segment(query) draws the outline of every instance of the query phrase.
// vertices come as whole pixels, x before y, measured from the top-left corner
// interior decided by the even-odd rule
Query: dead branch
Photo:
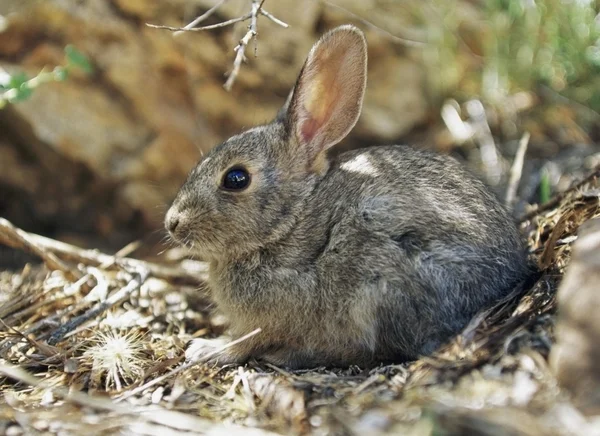
[[[530,135],[527,131],[522,137],[519,143],[519,146],[512,166],[510,170],[510,175],[505,200],[505,205],[508,207],[512,207],[516,198],[517,190],[521,179],[524,160],[529,141]]]
[[[206,266],[200,262],[193,262],[197,270],[184,269],[181,265],[177,266],[162,265],[131,258],[113,256],[94,250],[88,250],[18,229],[6,219],[0,218],[0,243],[11,247],[30,251],[44,260],[49,269],[70,272],[75,276],[74,270],[64,263],[65,260],[93,266],[104,266],[108,269],[118,267],[134,270],[147,270],[151,276],[165,280],[172,283],[196,286],[203,284],[205,280]],[[54,263],[47,263],[45,259],[53,259]],[[76,277],[80,277],[79,271]]]
[[[257,20],[258,14],[265,0],[252,0],[251,24],[250,25],[247,32],[235,48],[236,56],[234,60],[233,67],[224,86],[227,91],[231,90],[232,86],[236,79],[242,63],[245,59],[245,49],[252,38],[255,42],[255,57],[256,55],[256,38],[258,33],[257,28]]]
[[[479,144],[481,158],[485,172],[487,181],[493,185],[497,185],[500,180],[502,172],[498,151],[489,126],[485,109],[481,101],[477,100],[472,100],[466,103],[466,109],[472,121],[474,129],[474,138]]]
[[[598,165],[591,174],[565,191],[562,192],[556,195],[549,201],[540,205],[540,204],[535,205],[533,209],[519,217],[518,222],[522,223],[528,221],[546,211],[554,207],[563,201],[567,196],[599,178],[600,178],[600,165]]]
[[[212,16],[214,12],[229,0],[221,0],[218,2],[204,13],[196,18],[185,26],[184,25],[184,29],[188,30],[193,28],[203,21]],[[183,33],[183,31],[178,31],[173,35],[177,35]]]
[[[32,375],[21,367],[9,365],[0,362],[0,374],[29,386],[51,390],[53,394],[69,402],[93,409],[110,412],[117,416],[129,416],[131,420],[131,425],[141,422],[148,422],[158,424],[160,433],[155,432],[151,434],[174,434],[170,429],[184,430],[186,434],[192,435],[211,434],[220,434],[241,435],[252,434],[268,436],[275,436],[275,433],[261,430],[254,433],[246,427],[234,424],[215,424],[206,419],[172,410],[167,410],[159,406],[134,407],[124,404],[115,404],[111,399],[61,387],[50,386],[47,381],[39,377]]]
[[[316,0],[328,7],[335,8],[356,19],[375,31],[385,36],[395,42],[402,45],[412,47],[421,47],[427,45],[427,42],[409,38],[397,36],[356,14],[343,6],[339,5],[327,0]]]
[[[163,25],[146,24],[148,27],[176,32],[193,32],[209,30],[228,26],[239,22],[249,20],[252,16],[250,12],[248,14],[229,20],[219,23],[212,25],[194,28],[178,27],[169,26]]]
[[[120,397],[115,401],[119,402],[137,394],[152,386],[153,386],[187,369],[196,365],[207,361],[214,356],[219,354],[225,350],[252,337],[261,332],[261,328],[257,328],[251,332],[241,337],[226,344],[220,348],[207,354],[202,356],[197,359],[191,360],[180,366],[161,376],[156,378],[145,384],[125,393]]]
[[[47,342],[50,345],[54,345],[61,341],[66,334],[88,321],[96,317],[112,307],[120,304],[127,300],[134,291],[139,290],[142,285],[148,277],[148,270],[139,270],[128,283],[128,284],[103,301],[99,303],[83,314],[74,318],[60,327],[52,334]]]
[[[227,0],[221,0],[204,13],[193,20],[188,24],[183,27],[177,27],[145,23],[150,27],[175,32],[175,35],[185,32],[191,32],[204,31],[224,27],[245,21],[250,20],[250,24],[246,33],[240,40],[234,50],[236,54],[233,64],[232,70],[227,74],[228,78],[223,87],[228,91],[230,91],[239,73],[242,64],[246,59],[245,50],[252,39],[255,43],[255,57],[256,55],[256,44],[258,32],[257,22],[259,14],[286,29],[289,25],[262,8],[265,0],[251,0],[251,11],[245,15],[212,25],[197,27],[195,26],[214,14]]]
[[[46,248],[35,243],[30,234],[16,227],[6,219],[0,218],[0,243],[16,248],[22,249],[41,258],[46,265],[51,270],[58,270],[64,273],[69,280],[75,281],[81,278],[81,273],[65,264],[50,251]]]

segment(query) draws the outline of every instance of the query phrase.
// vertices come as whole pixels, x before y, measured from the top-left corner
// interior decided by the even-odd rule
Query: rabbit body
[[[229,318],[232,336],[239,337],[261,327],[261,333],[231,347],[216,358],[220,363],[239,363],[253,357],[292,368],[325,365],[369,365],[384,361],[402,361],[430,353],[465,326],[474,314],[508,294],[528,273],[520,238],[511,218],[486,187],[452,158],[403,146],[382,146],[347,152],[330,159],[325,150],[340,140],[356,122],[365,86],[360,70],[367,67],[363,36],[356,28],[345,26],[325,36],[313,49],[287,105],[273,122],[233,137],[211,151],[191,173],[167,215],[166,224],[174,238],[189,245],[210,262],[209,285],[218,308]],[[225,177],[242,180],[247,175],[252,181],[242,189],[228,190],[218,186]],[[195,354],[209,353],[215,348],[204,339],[191,346]],[[336,62],[343,66],[330,73],[325,66]],[[352,60],[361,57],[364,49],[365,65],[357,65]]]

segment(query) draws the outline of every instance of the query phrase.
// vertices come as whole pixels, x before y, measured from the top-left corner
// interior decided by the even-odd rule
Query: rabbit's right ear
[[[325,151],[343,139],[355,125],[359,117],[366,84],[367,50],[364,34],[355,26],[345,25],[328,32],[314,45],[302,69],[287,108],[285,119],[289,134],[293,135],[300,155],[307,156],[309,170],[319,172],[326,171]]]

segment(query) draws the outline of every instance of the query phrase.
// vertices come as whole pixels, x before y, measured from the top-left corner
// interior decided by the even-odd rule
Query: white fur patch
[[[341,169],[346,171],[351,172],[367,175],[376,176],[379,174],[377,170],[371,163],[368,158],[365,154],[361,154],[350,160],[345,162],[341,165]]]

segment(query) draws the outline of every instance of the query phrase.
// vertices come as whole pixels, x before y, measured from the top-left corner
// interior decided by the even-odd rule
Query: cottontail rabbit
[[[259,327],[263,332],[224,351],[214,359],[222,364],[243,362],[251,356],[288,367],[307,367],[321,365],[368,365],[383,361],[402,361],[429,353],[466,325],[473,315],[509,293],[528,273],[519,234],[507,213],[491,193],[452,158],[401,146],[382,146],[347,152],[330,159],[326,151],[343,139],[354,126],[360,114],[366,79],[367,51],[364,36],[356,27],[345,25],[327,33],[312,47],[289,100],[274,121],[230,138],[212,150],[190,174],[166,216],[166,227],[175,240],[187,245],[210,263],[209,284],[218,307],[229,317],[232,336],[237,338]],[[209,340],[196,340],[187,351],[197,355],[213,351],[217,345]]]

